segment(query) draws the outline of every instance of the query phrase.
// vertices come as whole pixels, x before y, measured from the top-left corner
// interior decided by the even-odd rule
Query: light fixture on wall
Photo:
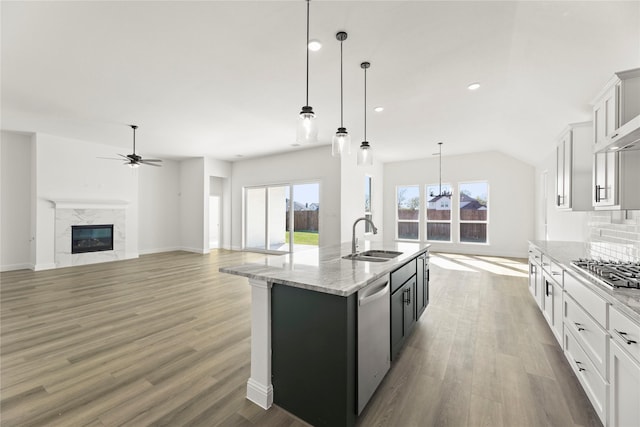
[[[435,155],[439,156],[439,191],[438,196],[443,196],[442,187],[442,146],[443,142],[438,142],[439,149],[439,153],[433,153],[433,155]]]
[[[342,31],[336,34],[336,39],[340,41],[340,114],[341,118],[340,122],[340,126],[333,138],[332,143],[332,156],[339,157],[343,154],[350,154],[351,150],[350,148],[351,142],[351,138],[343,124],[343,48],[342,50],[343,41],[347,39],[347,33]]]
[[[364,71],[364,139],[360,146],[358,152],[357,161],[357,165],[362,166],[373,166],[373,155],[372,150],[366,136],[366,118],[367,114],[366,97],[366,92],[367,86],[366,79],[367,69],[371,67],[369,62],[362,62],[361,67]]]
[[[296,142],[300,144],[305,143],[312,143],[317,142],[317,136],[318,132],[317,125],[315,121],[315,114],[311,106],[309,106],[309,41],[309,4],[310,0],[307,0],[307,27],[306,50],[306,104],[303,106],[299,116],[296,137]]]

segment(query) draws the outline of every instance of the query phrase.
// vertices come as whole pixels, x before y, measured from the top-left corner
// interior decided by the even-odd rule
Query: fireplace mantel
[[[80,199],[52,199],[51,201],[54,205],[56,209],[126,209],[129,203],[127,200],[102,200]]]

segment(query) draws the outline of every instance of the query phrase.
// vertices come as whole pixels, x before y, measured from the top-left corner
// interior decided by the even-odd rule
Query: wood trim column
[[[251,286],[251,375],[247,383],[247,399],[265,409],[271,408],[273,401],[273,387],[271,381],[272,368],[271,363],[271,283],[262,280],[248,279]]]

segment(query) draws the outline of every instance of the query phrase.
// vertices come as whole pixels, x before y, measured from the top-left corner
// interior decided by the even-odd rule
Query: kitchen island
[[[247,384],[247,399],[266,409],[274,403],[314,425],[353,426],[357,416],[358,346],[357,335],[358,291],[383,278],[388,277],[404,280],[413,271],[412,279],[402,286],[402,301],[417,301],[417,276],[423,277],[427,284],[428,273],[418,267],[418,260],[427,261],[425,256],[430,245],[418,243],[390,242],[365,242],[359,251],[376,250],[401,252],[398,256],[383,262],[373,262],[341,258],[351,252],[351,244],[322,247],[280,256],[267,256],[263,262],[220,268],[221,272],[247,277],[252,288],[251,315],[251,375]],[[414,283],[414,293],[405,294],[405,289]],[[416,319],[423,311],[414,310]],[[422,295],[423,300],[428,299],[428,291]]]

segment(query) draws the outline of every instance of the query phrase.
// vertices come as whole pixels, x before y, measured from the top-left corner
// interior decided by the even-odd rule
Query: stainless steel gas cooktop
[[[598,280],[602,283],[611,288],[635,288],[640,289],[640,263],[634,262],[624,262],[608,261],[589,259],[579,259],[571,262],[572,265],[585,274]]]

